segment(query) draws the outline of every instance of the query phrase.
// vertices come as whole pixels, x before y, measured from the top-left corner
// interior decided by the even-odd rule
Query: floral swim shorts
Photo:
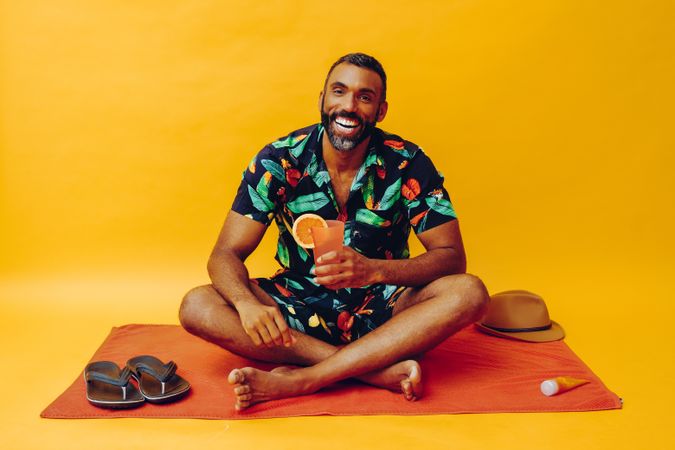
[[[404,286],[377,284],[361,288],[348,288],[332,290],[315,283],[312,277],[285,272],[281,272],[271,278],[250,279],[275,300],[289,327],[333,345],[343,345],[359,338],[391,319],[394,305],[405,289]]]

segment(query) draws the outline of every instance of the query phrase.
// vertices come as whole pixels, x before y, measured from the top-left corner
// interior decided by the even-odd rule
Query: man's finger
[[[336,252],[335,251],[331,251],[322,255],[318,258],[316,262],[320,264],[324,264],[331,261],[336,254]]]
[[[264,344],[268,347],[272,347],[273,345],[273,340],[271,337],[269,332],[264,324],[262,324],[257,330],[261,337]]]
[[[267,320],[265,324],[267,328],[266,328],[275,346],[279,346],[283,345],[283,342],[281,334],[279,330],[273,314],[273,316]]]
[[[328,285],[332,285],[347,281],[351,277],[343,272],[339,273],[332,273],[334,274],[319,277],[315,277],[315,282],[324,286]]]
[[[320,266],[316,266],[315,271],[315,275],[330,275],[337,274],[342,272],[342,268],[341,264],[329,263]]]
[[[279,314],[274,314],[274,320],[276,324],[277,328],[281,334],[282,341],[284,346],[288,347],[292,345],[293,340],[290,329],[287,324],[280,312]]]
[[[321,277],[316,277],[315,276],[314,281],[318,284],[326,286],[330,284],[334,283],[334,276],[323,276]]]
[[[322,264],[333,263],[342,261],[341,260],[341,253],[336,251],[331,251],[324,254],[317,259],[317,263]]]
[[[250,337],[253,342],[255,346],[260,346],[262,342],[262,341],[259,335],[255,329],[247,330],[245,329],[246,334]]]

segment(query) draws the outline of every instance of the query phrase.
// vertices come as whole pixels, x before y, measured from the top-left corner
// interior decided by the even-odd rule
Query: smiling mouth
[[[340,117],[336,117],[333,121],[336,126],[336,128],[345,133],[350,134],[356,130],[361,124],[359,120],[350,118]]]

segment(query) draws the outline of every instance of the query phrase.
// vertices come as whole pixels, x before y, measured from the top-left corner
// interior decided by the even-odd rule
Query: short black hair
[[[380,62],[372,56],[362,53],[349,53],[341,57],[332,65],[326,77],[324,88],[325,89],[327,81],[335,67],[342,63],[347,63],[373,71],[378,74],[382,82],[382,89],[381,102],[386,100],[387,76]]]

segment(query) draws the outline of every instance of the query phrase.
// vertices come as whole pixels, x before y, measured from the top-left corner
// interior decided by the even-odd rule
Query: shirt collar
[[[357,180],[360,176],[365,175],[372,166],[384,167],[384,159],[379,151],[382,146],[382,131],[378,128],[374,128],[365,158],[355,178]],[[312,147],[310,160],[307,166],[307,173],[313,178],[322,171],[327,170],[323,157],[322,140],[324,130],[323,125],[319,124],[312,134],[310,143]]]

